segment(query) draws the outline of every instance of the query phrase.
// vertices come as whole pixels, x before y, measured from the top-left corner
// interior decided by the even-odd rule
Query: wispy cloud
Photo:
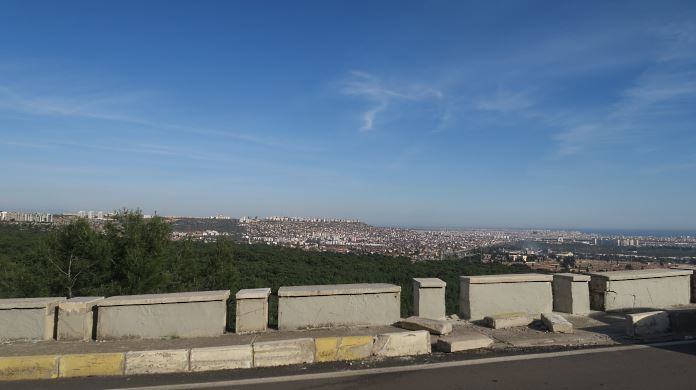
[[[575,155],[591,147],[624,144],[639,139],[648,134],[664,133],[669,130],[668,121],[686,115],[693,114],[693,108],[696,103],[696,39],[693,26],[689,25],[670,25],[660,31],[660,36],[675,38],[666,41],[646,69],[633,79],[631,83],[617,94],[613,103],[591,115],[571,115],[565,118],[567,125],[552,137],[557,143],[556,156],[561,157]]]
[[[662,69],[657,69],[646,72],[636,79],[632,85],[620,93],[616,102],[603,114],[598,114],[593,117],[568,118],[568,122],[576,123],[560,131],[553,137],[557,144],[557,156],[562,157],[574,155],[593,146],[624,144],[640,137],[642,132],[654,133],[668,131],[668,126],[665,122],[668,118],[693,112],[693,105],[696,99],[696,74],[690,71],[670,71]]]
[[[657,35],[662,38],[665,43],[660,55],[659,59],[663,61],[682,61],[680,60],[692,61],[696,58],[693,52],[694,46],[696,46],[696,22],[690,21],[686,22],[675,22],[667,24],[656,29]]]
[[[156,104],[154,93],[133,91],[125,92],[106,91],[87,93],[68,90],[61,90],[57,93],[40,93],[19,92],[17,88],[13,88],[6,85],[0,85],[0,110],[8,111],[35,116],[44,116],[105,121],[138,125],[145,129],[169,133],[173,132],[184,133],[208,137],[226,138],[270,148],[295,150],[300,151],[316,151],[321,149],[306,142],[302,143],[281,137],[271,135],[261,136],[252,132],[242,132],[224,129],[212,129],[206,126],[173,124],[167,121],[149,119],[132,112],[141,110],[136,108]]]
[[[626,126],[613,125],[603,122],[598,123],[585,123],[569,128],[554,135],[554,139],[557,143],[557,147],[555,153],[556,157],[568,157],[579,153],[592,146],[617,144],[622,142],[625,135]]]
[[[126,122],[147,125],[149,122],[133,116],[125,114],[115,107],[119,106],[142,103],[146,94],[141,92],[119,93],[103,93],[79,94],[68,92],[63,96],[31,95],[23,94],[10,87],[0,85],[0,108],[7,110],[36,115],[44,115],[70,117]]]
[[[506,113],[528,109],[533,105],[532,99],[529,92],[523,91],[518,91],[500,90],[494,95],[480,98],[475,104],[475,109],[486,111],[494,111]]]
[[[361,114],[361,120],[363,124],[360,130],[363,131],[375,130],[375,122],[378,115],[384,112],[389,108],[395,106],[400,102],[407,101],[420,101],[428,99],[443,99],[443,93],[439,90],[430,86],[414,83],[388,83],[377,77],[369,73],[360,71],[352,71],[347,79],[340,83],[340,93],[365,99],[370,102],[371,107]]]

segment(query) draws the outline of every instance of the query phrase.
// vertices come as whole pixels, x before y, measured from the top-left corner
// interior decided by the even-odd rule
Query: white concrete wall
[[[432,319],[441,319],[445,318],[445,293],[446,283],[440,279],[434,278],[414,278],[413,283],[413,311],[415,316]]]
[[[691,301],[692,303],[696,303],[696,265],[684,264],[680,265],[679,265],[672,267],[672,269],[687,270],[692,272],[690,276],[691,278]]]
[[[523,312],[535,316],[545,312],[551,312],[553,308],[552,289],[551,282],[552,278],[550,275],[523,274],[519,275],[494,275],[479,277],[460,277],[460,314],[465,318],[471,320],[480,320],[487,316]]]
[[[332,286],[300,286],[288,296],[282,287],[279,291],[278,325],[280,330],[287,330],[352,326],[390,325],[400,320],[400,288],[392,285],[388,290],[398,292],[390,292],[383,289],[372,289],[367,285],[354,285],[362,288],[345,287],[350,285],[336,285],[337,289]],[[317,287],[322,289],[318,294],[314,294],[311,287]],[[305,287],[306,294],[299,289]]]
[[[48,327],[47,313],[45,308],[36,308],[32,309],[22,309],[0,310],[0,340],[46,340],[52,338],[53,326]]]
[[[600,274],[592,274],[590,285],[592,309],[607,311],[633,309],[661,309],[679,305],[685,305],[690,302],[691,288],[690,275],[682,275],[615,280]]]
[[[219,292],[205,292],[112,297],[99,302],[98,307],[97,340],[127,338],[176,338],[209,337],[222,335],[226,327],[227,297],[229,297],[229,290]]]
[[[12,299],[0,299],[0,340],[49,340],[53,338],[54,334],[56,319],[56,311],[58,303],[66,299],[58,297],[56,298],[34,298]]]
[[[235,333],[241,334],[246,333],[263,332],[267,330],[268,316],[268,298],[270,294],[270,288],[261,288],[259,289],[250,289],[240,290],[236,295],[236,303],[235,308],[236,312],[235,327]]]
[[[563,274],[555,274],[553,281],[553,305],[554,311],[580,315],[588,314],[590,311],[589,283],[590,277],[585,275]]]
[[[104,299],[103,297],[76,297],[60,303],[58,308],[57,337],[58,340],[79,340],[88,341],[92,339],[94,331],[94,324],[95,313],[93,309],[98,302]]]

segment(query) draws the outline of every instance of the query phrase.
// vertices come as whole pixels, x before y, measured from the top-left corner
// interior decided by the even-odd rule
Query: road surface
[[[105,378],[63,379],[58,380],[4,383],[0,386],[4,390],[27,389],[79,390],[84,389],[172,390],[179,389],[240,389],[265,390],[281,388],[285,390],[305,389],[322,390],[357,389],[366,390],[440,389],[509,389],[530,390],[553,389],[696,389],[696,341],[595,349],[481,358],[477,359],[455,360],[436,363],[395,365],[395,360],[366,369],[337,369],[323,365],[269,369],[255,369],[196,374],[182,374]],[[462,354],[460,358],[465,359],[468,355]]]

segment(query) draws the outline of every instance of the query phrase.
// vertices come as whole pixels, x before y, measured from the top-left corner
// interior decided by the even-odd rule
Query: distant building
[[[53,223],[53,215],[49,213],[30,213],[10,211],[2,211],[0,214],[0,221],[11,222],[28,222],[49,223]]]

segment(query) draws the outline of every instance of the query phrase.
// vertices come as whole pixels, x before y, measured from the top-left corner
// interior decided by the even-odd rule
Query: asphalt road
[[[366,389],[394,390],[411,389],[517,389],[521,390],[562,389],[696,389],[696,342],[684,342],[642,346],[633,346],[471,359],[421,364],[394,365],[394,361],[366,369],[343,369],[335,371],[326,366],[261,370],[253,369],[201,374],[144,376],[133,377],[69,379],[35,382],[4,383],[0,385],[3,390],[26,389],[156,389],[244,389],[261,390],[281,388],[285,390],[304,389]]]

